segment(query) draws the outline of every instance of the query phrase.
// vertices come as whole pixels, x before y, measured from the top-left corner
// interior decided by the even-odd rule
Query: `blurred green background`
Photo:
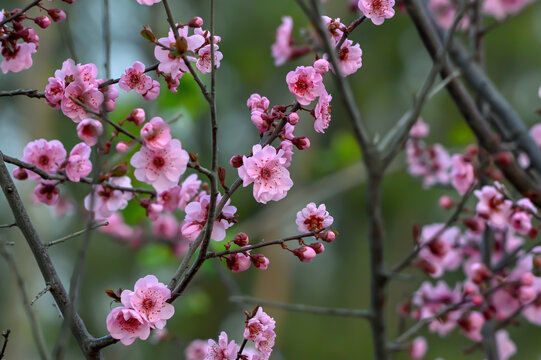
[[[325,203],[341,236],[310,263],[300,263],[294,256],[276,247],[261,251],[271,259],[268,271],[254,269],[233,275],[218,261],[206,263],[182,297],[175,303],[176,313],[166,326],[173,339],[159,344],[138,340],[130,347],[117,344],[102,351],[106,359],[184,359],[183,350],[192,339],[216,339],[222,329],[240,343],[244,320],[243,309],[227,300],[234,292],[277,301],[343,308],[366,308],[369,303],[368,253],[364,204],[364,177],[360,162],[361,156],[350,130],[349,122],[329,74],[324,80],[329,93],[333,94],[332,123],[326,134],[315,133],[310,118],[303,116],[295,134],[309,136],[312,145],[309,150],[295,153],[290,171],[295,184],[286,199],[263,206],[254,201],[251,187],[237,191],[232,202],[238,209],[239,223],[228,231],[230,237],[243,230],[254,241],[276,239],[296,233],[295,214],[309,202]],[[312,55],[275,68],[269,51],[282,16],[292,15],[295,25],[295,38],[301,40],[308,21],[293,1],[216,0],[216,33],[222,37],[220,51],[225,55],[217,75],[217,100],[221,164],[227,169],[228,183],[236,179],[236,172],[227,165],[231,155],[247,153],[259,138],[245,103],[251,92],[267,96],[273,105],[292,101],[284,76],[298,64],[311,65]],[[412,104],[413,95],[423,82],[431,63],[410,20],[398,10],[396,16],[378,28],[366,20],[351,37],[363,50],[363,67],[349,78],[363,116],[373,134],[384,134]],[[105,319],[112,306],[103,289],[131,288],[138,278],[153,273],[166,284],[180,262],[165,245],[151,245],[136,251],[99,232],[93,233],[79,305],[81,315],[94,337],[106,335]],[[528,127],[540,120],[534,111],[541,106],[537,93],[541,82],[541,8],[538,4],[489,34],[487,41],[487,68],[497,85],[522,116]],[[51,25],[47,30],[37,30],[41,43],[32,68],[21,73],[0,75],[0,89],[33,88],[42,91],[52,75],[71,54],[65,41],[70,31],[78,63],[96,63],[100,77],[105,77],[102,32],[102,1],[79,1],[71,6],[57,0],[54,4],[43,2],[46,7],[56,5],[67,11],[69,22]],[[370,328],[365,320],[320,316],[265,308],[277,321],[277,345],[271,359],[372,359]],[[386,227],[386,263],[392,265],[412,248],[411,225],[445,221],[448,215],[436,206],[439,195],[456,193],[442,188],[424,191],[419,180],[409,177],[401,154],[384,183],[384,212]],[[155,102],[146,102],[138,95],[121,91],[112,119],[121,120],[135,107],[144,107],[148,117],[181,118],[171,126],[173,134],[189,152],[199,153],[202,164],[209,165],[209,110],[191,76],[184,75],[177,94],[170,93],[163,82],[161,95]],[[75,123],[38,99],[22,98],[0,98],[0,149],[8,155],[20,157],[26,143],[37,138],[60,139],[68,150],[79,141],[75,134]],[[112,74],[116,78],[137,59],[148,65],[155,63],[152,46],[138,34],[146,23],[162,38],[168,30],[162,5],[140,6],[133,0],[110,0],[112,28]],[[33,359],[38,357],[13,277],[4,260],[0,260],[0,330],[12,329],[6,359]],[[89,191],[88,185],[70,184],[61,189],[75,199],[75,214],[58,219],[47,206],[29,201],[33,186],[29,181],[16,183],[43,241],[49,241],[83,228],[82,200]],[[431,127],[430,142],[440,142],[456,153],[475,140],[445,92],[441,92],[425,107],[422,116]],[[31,298],[44,288],[43,280],[28,248],[16,227],[0,230],[0,238],[17,243],[12,248]],[[483,359],[481,352],[463,356],[460,351],[472,343],[455,331],[445,339],[422,332],[429,340],[429,357]],[[390,339],[397,335],[399,321],[395,306],[420,285],[425,276],[414,271],[416,279],[408,282],[394,281],[390,284],[386,311]],[[526,323],[510,328],[511,337],[520,348],[514,359],[539,359],[541,329]],[[62,321],[49,293],[33,305],[51,351]],[[50,253],[65,284],[69,282],[74,260],[81,238],[51,248]],[[202,16],[208,29],[209,0],[170,1],[176,20],[186,23],[195,16]],[[325,5],[325,14],[349,24],[358,15],[349,11],[347,0],[329,0]],[[128,222],[149,224],[135,203],[123,212]],[[4,197],[0,195],[0,224],[13,222]],[[72,338],[66,359],[82,358]],[[1,1],[0,8],[23,7],[28,1]],[[224,276],[233,283],[227,287],[222,280]],[[449,279],[452,283],[461,277],[453,274]],[[408,356],[396,354],[398,360]]]

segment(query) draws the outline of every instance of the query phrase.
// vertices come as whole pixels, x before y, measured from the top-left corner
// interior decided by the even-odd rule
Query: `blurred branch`
[[[372,313],[368,310],[360,309],[354,309],[332,308],[314,306],[302,304],[292,304],[272,301],[246,296],[231,296],[229,300],[236,303],[253,304],[270,307],[293,311],[309,313],[319,315],[339,316],[348,317],[355,317],[364,318],[370,320],[372,317]]]
[[[33,7],[38,5],[39,4],[41,0],[34,0],[34,1],[19,11],[18,11],[12,15],[0,21],[0,27],[7,23],[16,18],[20,15],[25,13],[27,11]]]
[[[32,98],[43,98],[45,97],[45,93],[34,89],[16,89],[14,90],[6,90],[0,91],[0,97],[8,97],[22,95]]]
[[[13,223],[11,224],[4,224],[0,225],[0,229],[3,228],[10,228],[18,225],[16,224],[18,223]]]
[[[105,65],[104,63],[106,77],[109,78],[111,77],[110,61],[111,59],[111,38],[110,23],[110,19],[109,0],[103,0],[103,17],[102,21],[103,21],[102,27],[104,39]]]
[[[86,228],[84,229],[76,232],[63,237],[45,244],[43,244],[47,247],[48,247],[61,243],[65,242],[67,240],[74,238],[83,234],[88,230]],[[91,230],[95,229],[100,227],[109,225],[109,223],[107,222],[103,222],[101,223],[91,224],[90,227]]]
[[[0,360],[1,360],[5,357],[4,356],[8,341],[11,331],[12,330],[8,329],[3,332],[2,331],[2,336],[4,339],[2,348],[0,352]]]
[[[32,334],[36,343],[38,353],[42,360],[47,360],[48,358],[43,336],[37,319],[32,309],[24,286],[24,282],[15,261],[12,256],[7,250],[3,241],[0,240],[0,254],[6,261],[14,274],[16,282],[20,292],[23,306],[29,321]],[[7,343],[7,336],[5,341]]]

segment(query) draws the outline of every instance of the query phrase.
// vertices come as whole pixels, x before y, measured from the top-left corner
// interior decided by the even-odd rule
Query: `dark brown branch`
[[[0,22],[0,27],[16,18],[27,11],[33,7],[38,5],[39,4],[41,0],[34,0],[34,1],[25,7],[21,10],[6,18]]]
[[[318,315],[333,316],[356,317],[368,319],[372,319],[372,313],[368,310],[360,309],[353,309],[331,308],[314,306],[302,304],[292,304],[272,301],[246,296],[233,296],[228,299],[233,302],[248,304],[255,304],[263,306],[272,307],[293,311],[309,313]]]
[[[9,328],[2,333],[2,337],[4,337],[4,339],[1,351],[0,352],[0,360],[1,360],[4,358],[5,352],[7,345],[10,333],[11,333],[11,330]]]
[[[15,223],[11,223],[13,224],[4,224],[0,225],[0,229],[3,228],[10,228],[18,225]]]
[[[335,51],[339,52],[341,47],[345,41],[349,36],[355,29],[358,26],[366,19],[366,16],[362,15],[351,23],[347,28],[347,29],[343,31],[343,34],[341,38],[335,47]]]
[[[32,98],[43,98],[45,97],[45,93],[34,89],[17,89],[13,90],[6,90],[0,91],[0,97],[10,97],[14,96],[23,95]]]

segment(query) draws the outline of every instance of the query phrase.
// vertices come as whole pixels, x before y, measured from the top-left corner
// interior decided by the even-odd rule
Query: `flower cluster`
[[[174,307],[166,301],[171,297],[171,291],[153,275],[148,275],[135,282],[134,291],[126,290],[122,291],[121,296],[122,307],[114,308],[107,317],[107,328],[113,338],[120,340],[125,345],[131,345],[137,337],[144,341],[148,338],[151,329],[163,329],[167,320],[173,316],[174,312]]]

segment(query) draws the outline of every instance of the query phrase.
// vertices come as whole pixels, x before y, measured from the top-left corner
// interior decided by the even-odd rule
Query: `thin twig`
[[[263,306],[273,307],[288,310],[308,313],[320,315],[333,316],[356,317],[368,319],[372,319],[372,313],[368,310],[360,309],[354,309],[332,308],[314,306],[302,304],[292,304],[272,301],[246,296],[230,296],[229,301],[250,304],[257,304]]]
[[[355,20],[348,26],[346,30],[343,31],[343,34],[341,38],[335,47],[335,50],[338,52],[345,41],[355,28],[361,24],[366,18],[366,16],[362,15],[360,17]]]
[[[24,13],[33,7],[38,5],[39,4],[41,0],[34,0],[34,1],[25,7],[21,10],[8,17],[4,19],[0,22],[0,27],[7,23],[16,18],[20,15]]]
[[[4,224],[0,225],[0,229],[5,228],[9,228],[17,226],[17,224],[16,223],[12,223],[10,224]]]
[[[48,247],[62,243],[66,241],[67,240],[74,238],[83,234],[88,230],[86,228],[84,229],[76,232],[63,237],[45,244],[46,247]],[[100,227],[109,225],[109,223],[107,222],[101,222],[103,223],[99,223],[91,225],[90,228],[92,230]]]
[[[0,97],[8,97],[22,95],[32,98],[43,98],[45,97],[45,93],[34,89],[16,89],[14,90],[6,90],[0,91]]]
[[[0,360],[1,360],[4,358],[5,352],[7,345],[10,333],[11,333],[11,330],[9,328],[2,333],[2,337],[4,337],[4,340],[2,348],[0,352]]]
[[[50,291],[51,287],[50,285],[47,285],[44,289],[39,292],[31,301],[30,303],[31,307],[39,298],[45,294]]]

